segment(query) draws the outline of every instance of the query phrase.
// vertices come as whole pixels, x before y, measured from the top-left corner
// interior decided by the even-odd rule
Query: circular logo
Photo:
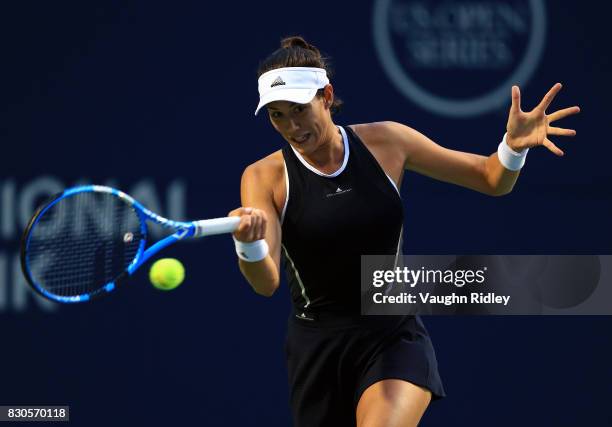
[[[436,0],[420,1],[398,0],[377,0],[374,5],[373,22],[374,42],[379,59],[392,82],[401,93],[424,109],[437,114],[454,117],[470,117],[482,114],[510,104],[510,89],[513,84],[525,84],[531,77],[539,62],[545,44],[546,26],[545,8],[542,0],[528,0],[505,3],[493,1],[452,1]]]

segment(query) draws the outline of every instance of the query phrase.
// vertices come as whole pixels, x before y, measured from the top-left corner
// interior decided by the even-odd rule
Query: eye
[[[275,118],[280,118],[282,115],[283,114],[277,111],[273,111],[269,113],[271,117],[277,119]]]
[[[305,109],[306,108],[302,105],[298,105],[294,108],[294,112],[299,113],[303,112]]]

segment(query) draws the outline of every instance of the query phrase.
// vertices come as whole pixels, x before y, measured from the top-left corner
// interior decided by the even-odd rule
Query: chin
[[[315,150],[318,145],[318,140],[311,136],[308,140],[302,143],[298,143],[291,140],[286,139],[288,143],[302,154],[310,152]]]

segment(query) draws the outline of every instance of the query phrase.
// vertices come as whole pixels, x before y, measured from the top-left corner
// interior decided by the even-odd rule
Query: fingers
[[[561,83],[556,83],[548,92],[543,98],[539,105],[535,108],[544,111],[546,110],[562,87]]]
[[[557,147],[554,143],[547,138],[544,140],[543,145],[547,148],[553,153],[558,156],[563,156],[564,152]]]
[[[568,129],[556,127],[548,127],[547,135],[563,136],[567,136],[572,137],[576,135],[576,131],[572,129]]]
[[[228,216],[241,216],[246,214],[250,214],[252,212],[253,208],[249,207],[240,207],[238,208],[233,210],[228,213]]]
[[[560,110],[559,110],[547,116],[549,121],[549,123],[559,120],[568,116],[576,114],[580,112],[581,111],[579,107],[578,106],[575,106],[567,108]]]
[[[512,104],[511,109],[513,112],[517,112],[517,113],[521,111],[521,99],[520,90],[518,86],[512,86],[511,97],[512,95]]]
[[[250,242],[262,239],[264,239],[266,230],[267,220],[266,212],[260,209],[245,207],[241,207],[230,212],[227,216],[240,216],[240,222],[237,229],[233,234],[236,239],[243,242]]]
[[[260,210],[256,210],[251,214],[252,220],[253,225],[251,230],[251,237],[252,241],[261,239],[265,237],[264,233],[265,227],[263,216],[264,212]]]
[[[251,216],[253,219],[253,224],[251,232],[251,241],[263,239],[265,238],[265,234],[267,222],[267,219],[265,211],[258,209],[253,209]]]

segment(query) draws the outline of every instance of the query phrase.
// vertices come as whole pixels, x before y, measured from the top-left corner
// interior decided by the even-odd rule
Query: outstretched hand
[[[566,117],[580,112],[580,108],[576,106],[562,109],[546,115],[546,110],[562,87],[561,83],[556,83],[543,98],[539,105],[529,112],[525,112],[521,110],[520,90],[518,86],[512,86],[512,103],[507,124],[507,131],[506,142],[510,148],[517,152],[524,150],[522,149],[543,145],[556,155],[561,156],[565,153],[557,147],[553,142],[548,139],[548,135],[563,136],[576,136],[576,131],[572,129],[568,129],[550,126],[550,123]]]

